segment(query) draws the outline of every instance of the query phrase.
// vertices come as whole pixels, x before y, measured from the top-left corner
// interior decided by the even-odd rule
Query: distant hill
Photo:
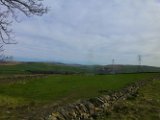
[[[142,67],[135,65],[103,65],[105,66],[99,65],[89,65],[71,64],[58,63],[32,62],[19,62],[12,64],[13,63],[6,64],[8,63],[2,64],[0,64],[0,74],[16,74],[37,73],[62,74],[78,74],[82,73],[93,74],[104,74],[121,73],[129,73],[146,72],[160,72],[160,67],[144,66],[140,66]]]
[[[113,65],[115,66],[111,65],[107,65],[105,66],[101,66],[96,68],[96,72],[100,74],[115,73],[115,74],[118,73],[135,73],[142,72],[140,73],[147,72],[160,72],[160,67],[147,66],[141,65],[143,66],[133,65]]]

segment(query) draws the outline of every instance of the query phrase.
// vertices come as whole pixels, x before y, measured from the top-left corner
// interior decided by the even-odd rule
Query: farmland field
[[[160,120],[160,77],[149,84],[141,88],[138,92],[138,96],[134,98],[125,100],[126,101],[121,100],[115,104],[113,110],[108,113],[107,113],[105,117],[103,115],[103,118],[99,118],[98,120]]]
[[[112,90],[117,90],[122,88],[138,80],[146,79],[147,80],[152,78],[158,75],[158,73],[145,73],[141,74],[130,74],[108,75],[84,75],[86,74],[78,75],[54,75],[35,77],[31,77],[17,78],[18,80],[15,81],[16,77],[15,77],[7,82],[2,82],[0,85],[0,110],[1,108],[0,115],[0,119],[10,119],[15,120],[27,118],[25,119],[37,119],[43,117],[51,111],[54,107],[58,105],[62,105],[73,102],[80,99],[85,99],[93,97],[98,96],[106,93],[103,91]]]

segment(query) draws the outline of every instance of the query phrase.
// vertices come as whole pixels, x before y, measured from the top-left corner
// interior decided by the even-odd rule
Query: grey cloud
[[[70,62],[88,64],[109,64],[112,58],[115,58],[117,63],[128,64],[137,64],[137,55],[141,53],[144,58],[144,64],[160,66],[159,59],[160,61],[160,47],[159,49],[160,40],[159,42],[160,37],[159,33],[160,29],[160,4],[159,0],[138,0],[134,1],[128,0],[72,0],[49,0],[44,2],[50,7],[49,13],[40,18],[38,17],[29,18],[25,18],[20,24],[14,24],[13,27],[16,33],[18,44],[14,46],[12,45],[7,47],[7,54],[11,54],[17,58],[22,58],[40,60],[46,60],[50,61],[55,60],[65,62]]]

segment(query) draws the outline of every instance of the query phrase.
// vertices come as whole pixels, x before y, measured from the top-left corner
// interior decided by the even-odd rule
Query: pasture
[[[105,114],[105,117],[100,118],[97,120],[159,120],[160,118],[160,82],[160,78],[158,78],[154,80],[149,84],[148,84],[140,89],[138,92],[138,96],[134,98],[125,100],[126,101],[122,100],[118,101],[113,108],[113,110],[108,113]]]
[[[48,112],[53,108],[58,105],[65,105],[65,104],[74,102],[81,99],[85,99],[97,96],[104,94],[108,91],[113,90],[118,90],[138,80],[150,79],[158,75],[158,73],[144,73],[140,74],[130,74],[108,75],[89,75],[85,74],[73,75],[51,75],[35,77],[24,77],[17,78],[19,80],[13,80],[17,77],[15,77],[7,82],[2,82],[0,85],[0,109],[1,109],[0,113],[1,119],[7,119],[7,118],[16,120],[25,117],[34,119],[38,117],[43,117],[44,114],[48,114],[45,112]]]

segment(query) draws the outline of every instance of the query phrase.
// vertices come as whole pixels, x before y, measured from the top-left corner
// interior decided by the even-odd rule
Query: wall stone
[[[144,81],[139,81],[134,83],[118,91],[110,92],[112,93],[108,94],[97,97],[82,101],[80,101],[76,103],[70,104],[63,107],[61,107],[51,113],[47,119],[48,120],[92,120],[96,118],[98,116],[104,113],[105,112],[110,111],[113,105],[119,100],[124,100],[131,96],[134,96],[137,92],[139,88],[148,82],[147,80],[142,80]]]

